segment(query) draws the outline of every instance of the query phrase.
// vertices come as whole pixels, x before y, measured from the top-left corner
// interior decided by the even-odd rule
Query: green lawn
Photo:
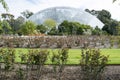
[[[120,64],[120,49],[101,49],[101,53],[104,55],[109,55],[109,63],[107,64]],[[79,64],[80,60],[81,50],[79,49],[70,49],[69,52],[68,64]],[[18,53],[22,51],[22,52],[27,53],[27,49],[20,48],[15,50],[17,51],[16,54],[17,57],[16,61],[19,62],[20,62],[20,59],[18,58],[19,54]],[[49,58],[52,54],[51,53],[52,50],[51,49],[47,49],[51,52],[50,53]],[[46,62],[49,64],[51,64],[50,59]]]
[[[120,49],[103,49],[102,48],[101,53],[105,55],[109,55],[109,64],[120,64]]]

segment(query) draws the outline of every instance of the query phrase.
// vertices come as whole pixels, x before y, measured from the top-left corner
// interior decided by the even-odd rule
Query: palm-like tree
[[[4,1],[6,0],[0,0],[0,2],[5,10],[8,11],[8,6],[6,2]]]

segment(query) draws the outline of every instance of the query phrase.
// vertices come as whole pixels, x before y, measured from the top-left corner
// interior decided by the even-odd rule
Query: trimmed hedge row
[[[64,47],[71,48],[87,48],[85,47],[92,48],[120,48],[120,37],[118,36],[21,36],[23,37],[19,36],[11,36],[13,37],[7,36],[1,36],[0,39],[0,47],[7,47],[22,48],[60,48]]]

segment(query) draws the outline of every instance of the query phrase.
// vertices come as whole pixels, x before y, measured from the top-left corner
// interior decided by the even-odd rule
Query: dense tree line
[[[104,25],[102,29],[102,30],[107,32],[108,34],[113,35],[120,35],[120,22],[111,18],[111,13],[109,11],[102,9],[104,10],[99,11],[86,9],[86,11],[95,16],[102,22],[104,23]]]
[[[45,20],[43,23],[43,24],[38,25],[32,22],[27,20],[27,18],[28,18],[34,14],[32,12],[28,10],[24,11],[21,14],[24,16],[19,16],[19,17],[15,19],[14,16],[14,15],[7,13],[3,13],[1,14],[0,25],[0,34],[11,34],[16,35],[14,34],[25,35],[39,34],[56,35],[86,35],[84,34],[91,35],[120,35],[120,22],[111,18],[111,13],[109,11],[105,10],[98,11],[86,9],[85,11],[86,11],[95,16],[102,22],[104,23],[104,25],[102,29],[101,29],[97,26],[94,28],[90,27],[92,26],[82,24],[77,22],[70,22],[66,20],[59,24],[54,20],[50,19]]]
[[[2,19],[0,21],[0,34],[18,34],[19,30],[21,27],[21,26],[25,21],[25,19],[21,16],[19,16],[19,17],[15,19],[14,16],[14,15],[8,13],[5,13],[1,14]]]
[[[31,21],[25,21],[25,18],[21,16],[15,19],[14,16],[14,15],[6,13],[4,13],[0,16],[2,16],[2,19],[0,21],[0,34],[12,34],[27,35],[38,34],[43,33],[41,34],[56,35],[79,35],[86,34],[85,31],[86,33],[89,29],[91,31],[92,28],[88,25],[84,25],[77,22],[72,22],[66,21],[66,20],[61,23],[62,24],[57,25],[57,22],[51,19],[45,20],[43,24],[39,25],[38,25]],[[87,34],[91,34],[91,32],[90,32]]]

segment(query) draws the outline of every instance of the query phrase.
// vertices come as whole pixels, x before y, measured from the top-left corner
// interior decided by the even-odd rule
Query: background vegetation
[[[100,28],[97,26],[94,28],[92,28],[92,27],[88,25],[84,25],[80,23],[76,22],[63,21],[61,24],[57,25],[56,21],[55,21],[51,19],[49,19],[43,22],[43,24],[38,25],[30,21],[27,21],[28,18],[34,14],[34,13],[30,12],[32,11],[26,10],[20,13],[24,16],[19,16],[19,17],[15,19],[14,16],[14,15],[7,13],[2,13],[1,16],[2,18],[0,20],[0,34],[4,34],[9,35],[7,34],[11,35],[10,34],[16,35],[14,34],[23,35],[39,34],[56,35],[120,35],[120,22],[111,18],[111,13],[109,11],[105,10],[104,9],[100,11],[85,9],[85,11],[97,17],[100,21],[104,23],[104,25],[102,29],[98,29]],[[23,25],[25,26],[29,26],[27,25],[30,24],[32,24],[30,28],[26,28],[26,30],[23,30]],[[30,34],[29,31],[31,30],[32,30]],[[28,24],[26,24],[27,22]],[[21,31],[22,30],[24,31]]]

